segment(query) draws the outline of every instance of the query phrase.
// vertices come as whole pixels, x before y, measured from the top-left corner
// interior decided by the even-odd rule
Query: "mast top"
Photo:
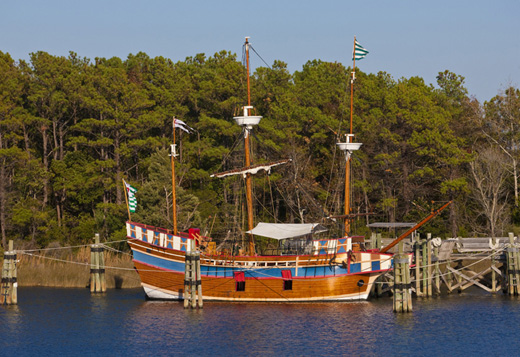
[[[246,127],[250,131],[254,125],[258,125],[262,117],[263,116],[258,116],[250,115],[251,112],[253,108],[253,106],[245,106],[244,105],[243,110],[244,111],[243,116],[238,116],[234,117],[235,121],[240,126]]]
[[[359,150],[362,145],[362,143],[358,143],[352,142],[354,135],[355,134],[346,134],[346,142],[338,142],[337,144],[339,149],[345,152],[346,153],[350,154],[354,151]]]

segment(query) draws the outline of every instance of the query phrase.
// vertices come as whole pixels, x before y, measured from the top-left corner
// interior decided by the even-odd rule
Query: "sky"
[[[68,56],[69,50],[92,60],[98,57],[126,59],[128,55],[143,52],[151,57],[162,56],[178,62],[202,52],[209,57],[222,50],[236,53],[240,61],[244,38],[249,35],[252,46],[270,66],[276,59],[285,62],[291,72],[300,70],[307,61],[317,59],[352,66],[352,49],[354,36],[370,52],[364,60],[355,63],[365,73],[387,72],[396,80],[418,76],[435,86],[438,72],[448,70],[464,77],[469,94],[483,103],[510,86],[520,87],[520,0],[439,0],[435,1],[413,0],[228,0],[145,0],[93,0],[87,1],[65,0],[0,0],[0,51],[9,53],[15,60],[28,60],[31,52],[44,51],[57,56]],[[252,67],[265,65],[258,57],[252,57]]]

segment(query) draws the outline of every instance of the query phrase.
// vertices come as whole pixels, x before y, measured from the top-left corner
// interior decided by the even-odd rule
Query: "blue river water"
[[[104,294],[91,295],[87,289],[37,288],[18,288],[19,303],[15,306],[0,306],[0,355],[37,356],[178,356],[256,356],[260,355],[279,356],[346,356],[413,355],[426,356],[451,355],[520,355],[520,298],[499,295],[495,296],[475,290],[463,293],[428,299],[413,299],[413,313],[393,314],[391,298],[372,299],[367,302],[279,304],[247,303],[205,303],[203,310],[185,310],[181,302],[147,301],[141,289],[111,290]]]

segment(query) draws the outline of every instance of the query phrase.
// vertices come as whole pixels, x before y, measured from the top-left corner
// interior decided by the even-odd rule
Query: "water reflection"
[[[137,306],[128,324],[125,335],[132,336],[132,343],[149,345],[154,344],[185,349],[191,352],[209,352],[208,347],[214,353],[259,354],[273,354],[283,351],[287,353],[302,354],[345,351],[356,352],[364,352],[367,343],[378,343],[379,339],[376,331],[385,326],[385,320],[394,318],[390,305],[386,301],[381,303],[333,303],[285,304],[239,303],[231,304],[206,302],[203,310],[184,310],[182,303],[156,302],[146,302]],[[156,332],[143,334],[143,331]],[[133,340],[139,336],[139,342]]]
[[[519,299],[485,294],[473,294],[455,295],[432,299],[414,299],[414,312],[406,314],[393,314],[391,298],[355,303],[310,303],[288,304],[236,303],[232,304],[205,302],[203,310],[184,309],[181,302],[146,301],[141,290],[112,290],[104,294],[91,295],[87,289],[61,289],[19,288],[19,305],[0,307],[0,349],[3,355],[16,352],[26,355],[54,354],[67,355],[255,355],[362,355],[401,354],[438,355],[464,350],[465,354],[515,354],[520,346],[520,340],[516,338],[516,327],[520,318]],[[488,341],[502,341],[493,346]]]

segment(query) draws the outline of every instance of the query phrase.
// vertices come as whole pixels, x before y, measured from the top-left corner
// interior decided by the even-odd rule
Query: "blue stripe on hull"
[[[139,252],[140,251],[133,250],[133,255],[134,259],[142,263],[153,266],[162,269],[182,273],[185,271],[185,266],[184,262],[177,262],[164,259],[150,255]]]
[[[224,278],[234,278],[234,272],[244,271],[246,278],[275,278],[279,279],[282,275],[282,270],[290,270],[293,278],[331,277],[348,274],[346,269],[341,266],[333,265],[322,266],[298,267],[298,274],[296,274],[296,268],[292,267],[249,268],[206,265],[201,265],[201,276]],[[134,260],[162,269],[179,273],[184,273],[185,269],[185,262],[177,262],[150,255],[134,250],[133,252]],[[355,263],[350,265],[350,274],[363,273],[369,273],[369,271],[361,271],[361,263]],[[376,271],[380,270],[380,266],[379,262],[372,262],[372,271]]]

